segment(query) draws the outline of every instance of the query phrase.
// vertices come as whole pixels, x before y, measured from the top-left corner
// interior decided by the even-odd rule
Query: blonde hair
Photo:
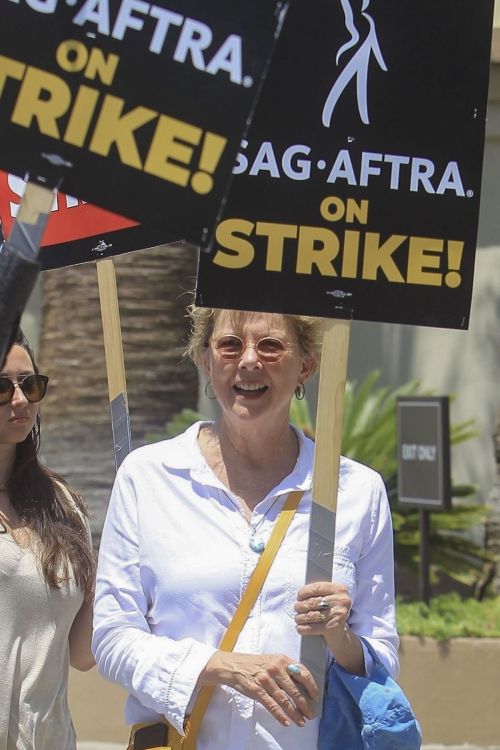
[[[190,357],[197,366],[201,364],[204,353],[209,345],[209,341],[214,329],[217,318],[221,313],[226,312],[230,314],[232,319],[238,323],[249,314],[256,314],[248,311],[198,307],[194,304],[188,307],[188,313],[191,323],[191,332],[185,354]],[[303,354],[313,356],[317,367],[321,353],[323,333],[323,324],[320,318],[298,315],[282,314],[283,318],[288,321],[296,335]]]

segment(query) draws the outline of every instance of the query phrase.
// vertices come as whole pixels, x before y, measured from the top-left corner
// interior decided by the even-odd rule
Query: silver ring
[[[289,675],[293,677],[294,676],[300,676],[301,672],[301,669],[299,664],[291,663],[287,665],[286,670]]]
[[[325,610],[330,610],[331,607],[326,597],[322,596],[318,605],[316,609],[320,611]]]

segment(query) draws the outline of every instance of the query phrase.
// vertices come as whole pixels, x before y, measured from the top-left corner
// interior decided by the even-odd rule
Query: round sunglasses
[[[5,376],[0,376],[0,405],[4,405],[10,402],[14,395],[16,385],[19,387],[26,398],[31,403],[36,403],[41,401],[45,395],[49,378],[46,375],[36,374],[26,375],[16,382]]]
[[[232,361],[240,359],[247,348],[253,346],[259,359],[265,362],[270,363],[279,361],[283,356],[287,349],[287,345],[279,339],[271,337],[265,337],[254,343],[245,342],[243,339],[236,335],[225,335],[213,341],[214,348],[217,354],[223,359],[228,361]]]

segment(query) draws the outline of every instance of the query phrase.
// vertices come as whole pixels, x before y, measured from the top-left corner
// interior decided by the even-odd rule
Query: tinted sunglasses
[[[31,374],[23,377],[16,382],[12,381],[9,377],[4,376],[0,376],[0,405],[4,405],[10,402],[14,395],[16,385],[19,387],[26,398],[31,403],[36,403],[41,401],[45,395],[49,378],[47,376],[39,374]]]
[[[284,342],[279,339],[271,337],[265,337],[254,343],[246,343],[241,337],[234,335],[226,335],[214,340],[213,344],[216,352],[222,359],[229,361],[237,360],[241,358],[245,350],[249,347],[253,347],[260,360],[269,363],[279,361],[283,356],[287,348]]]

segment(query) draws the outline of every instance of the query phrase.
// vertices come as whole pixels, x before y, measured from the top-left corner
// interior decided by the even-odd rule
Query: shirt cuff
[[[194,703],[193,696],[199,676],[214,653],[218,649],[199,643],[193,643],[173,674],[167,690],[165,702],[165,716],[180,734],[184,735],[184,724],[189,706],[190,710]]]

